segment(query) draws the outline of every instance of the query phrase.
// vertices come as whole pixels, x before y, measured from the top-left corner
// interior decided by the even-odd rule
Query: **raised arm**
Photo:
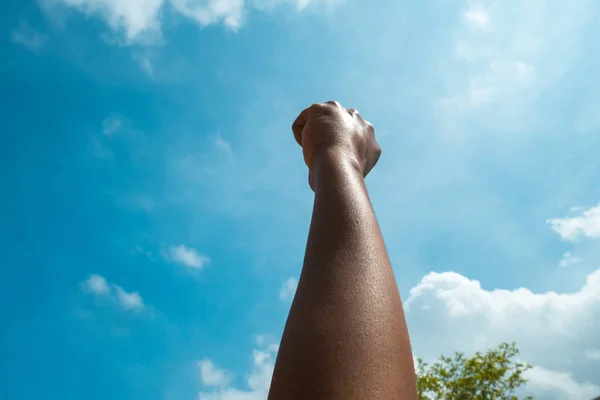
[[[377,162],[381,151],[375,140],[373,127],[354,110],[343,108],[337,101],[314,105],[303,111],[293,125],[294,135],[302,147],[305,160],[309,168],[309,183],[315,194],[314,209],[301,277],[285,328],[276,364],[269,396],[269,400],[353,399],[388,400],[399,399],[413,400],[417,398],[415,376],[411,348],[401,301],[381,233],[368,196],[364,178]]]

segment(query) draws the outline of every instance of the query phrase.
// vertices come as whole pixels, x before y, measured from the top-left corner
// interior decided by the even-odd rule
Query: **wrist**
[[[316,184],[320,181],[330,181],[330,178],[345,177],[358,177],[363,180],[363,173],[361,164],[354,153],[345,149],[335,148],[330,148],[315,153],[313,157],[311,171]]]

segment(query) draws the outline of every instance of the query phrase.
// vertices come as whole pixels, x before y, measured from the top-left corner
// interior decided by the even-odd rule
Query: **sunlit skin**
[[[373,126],[362,118],[355,110],[343,108],[337,101],[313,105],[302,112],[293,124],[292,130],[303,151],[304,159],[309,169],[309,183],[315,194],[314,207],[303,267],[297,290],[284,331],[269,394],[269,400],[346,399],[417,399],[416,382],[411,347],[401,300],[379,226],[371,205],[364,179],[378,161],[381,150],[375,139]]]

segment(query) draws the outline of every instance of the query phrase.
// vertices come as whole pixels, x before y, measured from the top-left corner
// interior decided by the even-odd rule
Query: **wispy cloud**
[[[236,30],[240,28],[243,22],[244,10],[245,5],[243,0],[211,0],[201,3],[190,0],[171,0],[173,8],[183,15],[194,20],[201,26],[205,26],[219,22],[232,29]]]
[[[600,237],[600,204],[582,212],[580,216],[551,219],[546,221],[551,225],[553,230],[559,234],[561,238],[567,241],[575,241],[581,238],[588,237],[586,238],[599,239]]]
[[[207,0],[203,1],[189,0],[41,0],[47,10],[55,4],[59,4],[76,9],[88,16],[94,15],[103,19],[115,32],[124,34],[124,44],[151,44],[162,40],[161,20],[167,6],[178,15],[190,19],[202,27],[215,24],[221,24],[235,31],[242,27],[249,8],[254,7],[265,11],[278,5],[292,4],[298,12],[312,5],[336,6],[341,0],[257,0],[250,2],[243,0]],[[143,58],[139,64],[147,73],[149,64]]]
[[[573,265],[581,263],[583,260],[582,258],[575,255],[570,252],[566,252],[563,256],[563,258],[559,264],[561,268],[565,268]]]
[[[132,59],[138,63],[139,67],[148,77],[153,78],[155,77],[154,68],[152,61],[149,55],[139,52],[132,52]]]
[[[218,136],[215,141],[215,147],[227,153],[228,154],[232,154],[232,151],[230,143],[222,138],[223,137]]]
[[[108,282],[105,278],[99,275],[93,274],[85,281],[81,283],[82,290],[100,298],[108,299],[127,311],[139,312],[145,309],[147,307],[139,293],[135,292],[128,293],[119,286]]]
[[[95,158],[105,160],[109,160],[114,158],[114,153],[100,138],[92,135],[89,139],[89,151],[91,155]]]
[[[123,32],[126,43],[136,43],[154,41],[161,36],[160,29],[160,15],[164,2],[163,0],[55,0],[65,5],[76,9],[88,15],[99,15],[115,32]]]
[[[116,116],[112,116],[105,118],[102,123],[103,131],[104,135],[111,135],[116,133],[120,130],[122,129],[123,123],[120,117]]]
[[[220,384],[234,376],[229,372],[215,367],[212,361],[206,359],[199,364],[202,373],[202,367],[206,367],[209,372],[207,384],[202,377],[203,384],[205,388],[199,394],[199,400],[263,400],[267,398],[273,372],[275,359],[278,348],[275,344],[266,348],[253,350],[253,367],[251,372],[247,377],[245,381],[247,389],[239,389],[233,386],[223,385]]]
[[[18,28],[17,28],[11,32],[11,38],[12,42],[20,45],[25,47],[33,52],[39,52],[48,41],[48,36],[40,33],[36,31],[33,27],[23,20],[21,20]]]
[[[128,192],[117,196],[116,199],[117,204],[123,207],[131,210],[140,211],[140,210],[149,213],[153,211],[158,205],[154,198],[149,195],[145,193],[133,192]]]
[[[281,300],[284,301],[289,301],[293,300],[297,287],[298,283],[297,279],[291,277],[284,283],[280,289],[280,291],[279,295]]]
[[[541,398],[583,399],[592,399],[600,393],[600,387],[589,382],[581,383],[576,381],[570,373],[552,371],[539,367],[535,367],[524,374],[524,378],[528,380],[528,387],[529,391],[534,393]]]
[[[600,349],[586,349],[585,354],[586,357],[591,360],[595,360],[600,361]]]
[[[210,263],[210,258],[200,253],[194,249],[183,245],[171,247],[169,252],[170,258],[173,261],[192,269],[202,269]]]
[[[114,158],[115,155],[111,148],[110,143],[107,139],[112,136],[122,131],[123,125],[123,121],[121,117],[113,115],[107,117],[102,121],[101,128],[101,134],[90,136],[90,153],[96,158],[105,160]]]
[[[453,57],[443,59],[444,66],[440,73],[447,89],[447,94],[437,101],[436,105],[445,119],[476,109],[480,116],[483,108],[490,112],[484,116],[489,122],[493,117],[500,119],[505,127],[513,120],[509,117],[522,115],[533,104],[544,89],[555,85],[578,59],[582,51],[584,34],[593,14],[594,2],[590,0],[575,0],[567,4],[558,0],[550,0],[544,3],[530,2],[526,5],[516,0],[491,0],[479,5],[466,5],[462,12],[464,26],[457,28]],[[524,122],[522,118],[518,122],[523,126]]]
[[[596,110],[600,109],[600,101],[596,99],[584,105],[580,109],[574,125],[575,129],[578,133],[595,133],[600,131],[600,113]]]

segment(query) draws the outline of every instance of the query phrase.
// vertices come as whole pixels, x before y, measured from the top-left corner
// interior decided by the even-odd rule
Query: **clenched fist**
[[[335,153],[357,167],[364,176],[368,174],[377,162],[381,154],[381,149],[377,143],[374,134],[374,127],[368,122],[364,120],[356,110],[345,108],[335,101],[330,101],[325,103],[315,104],[301,112],[293,124],[292,128],[296,141],[302,146],[304,158],[309,170],[309,184],[314,191],[314,178],[313,163],[314,159],[324,153]]]

